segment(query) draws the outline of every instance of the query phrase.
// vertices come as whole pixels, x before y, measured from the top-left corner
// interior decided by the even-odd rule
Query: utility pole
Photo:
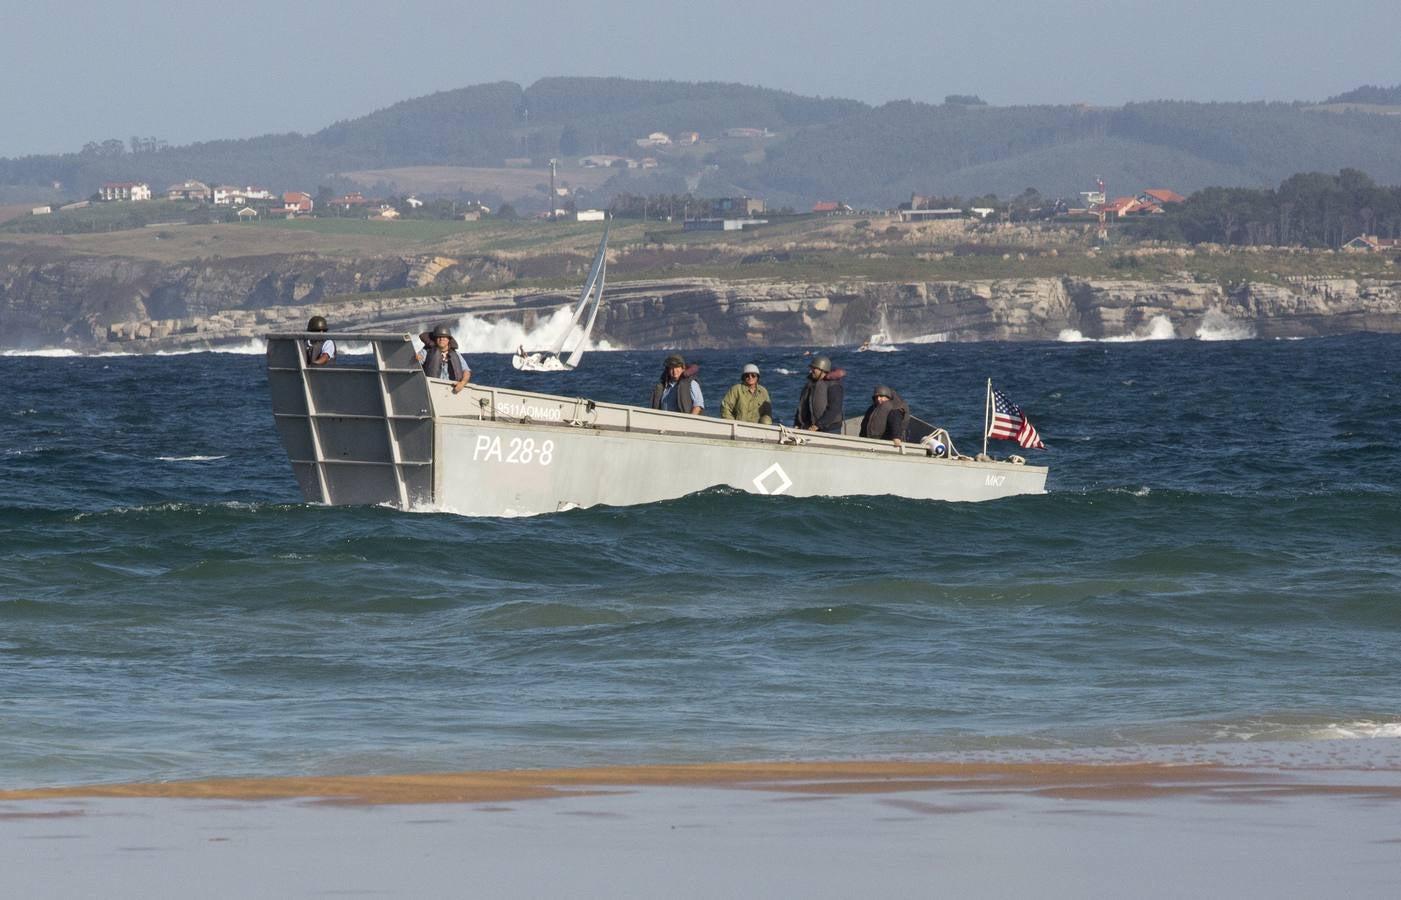
[[[550,212],[549,219],[553,222],[555,218],[556,200],[556,193],[555,182],[557,159],[552,157],[549,161],[551,177],[550,186]]]

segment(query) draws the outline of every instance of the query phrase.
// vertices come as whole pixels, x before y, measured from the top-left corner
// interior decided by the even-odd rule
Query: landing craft
[[[597,505],[626,506],[670,499],[715,486],[727,486],[753,494],[803,496],[889,495],[926,500],[977,501],[1044,492],[1048,470],[1013,457],[1002,462],[959,455],[943,430],[898,448],[887,441],[761,425],[468,383],[460,393],[452,393],[452,382],[426,376],[416,360],[410,335],[386,333],[292,333],[267,336],[268,377],[276,426],[305,500],[330,504],[387,504],[401,509],[430,508],[477,516],[529,515]],[[301,348],[312,338],[369,343],[373,355],[369,363],[310,367]]]

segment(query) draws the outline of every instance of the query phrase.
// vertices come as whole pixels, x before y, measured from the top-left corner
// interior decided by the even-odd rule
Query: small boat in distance
[[[553,350],[527,352],[523,345],[512,359],[512,366],[519,371],[553,372],[571,371],[577,367],[587,346],[602,300],[606,275],[606,251],[609,230],[605,225],[605,230],[583,286],[570,324]],[[566,349],[576,337],[566,357]]]

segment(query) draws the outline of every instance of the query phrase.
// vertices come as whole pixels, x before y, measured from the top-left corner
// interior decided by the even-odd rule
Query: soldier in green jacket
[[[721,418],[763,424],[772,424],[772,403],[767,389],[759,383],[760,372],[756,364],[745,364],[741,371],[740,382],[732,386],[721,401]]]

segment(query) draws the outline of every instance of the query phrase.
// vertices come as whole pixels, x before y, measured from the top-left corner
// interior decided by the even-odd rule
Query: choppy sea
[[[260,354],[203,353],[167,357],[11,355],[0,359],[0,788],[136,780],[768,759],[920,758],[932,755],[1122,753],[1171,756],[1191,747],[1396,746],[1401,735],[1401,335],[1326,339],[906,345],[891,353],[825,348],[848,373],[848,414],[858,413],[875,382],[896,386],[919,416],[948,426],[962,451],[978,451],[985,378],[1022,406],[1046,442],[1044,453],[995,444],[1050,466],[1049,494],[968,505],[880,497],[805,499],[711,490],[669,502],[504,520],[303,504],[273,426]],[[621,402],[644,402],[661,353],[592,352],[576,374],[515,373],[506,354],[468,353],[476,381]],[[692,353],[712,408],[744,362],[757,361],[779,408],[795,402],[810,348]]]

